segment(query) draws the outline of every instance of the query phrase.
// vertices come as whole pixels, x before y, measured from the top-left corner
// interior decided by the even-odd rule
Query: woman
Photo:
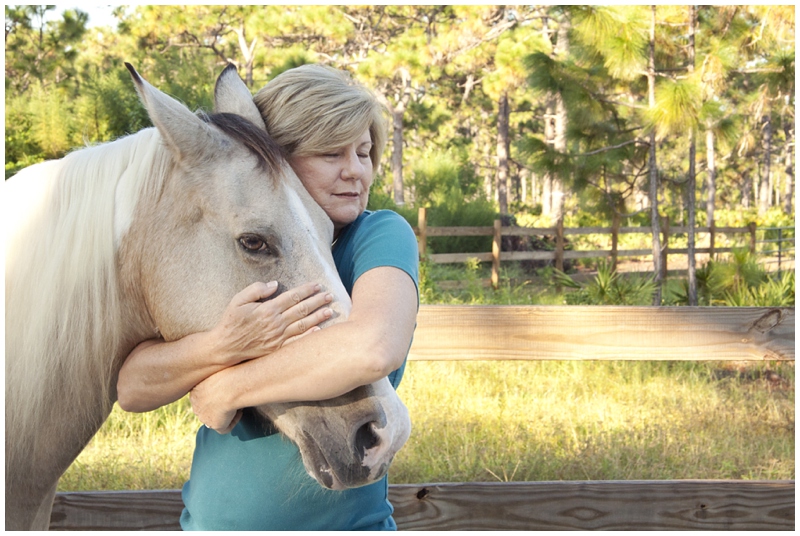
[[[240,409],[270,403],[329,399],[387,376],[398,387],[413,334],[418,306],[418,253],[413,231],[401,217],[390,211],[366,212],[369,189],[387,138],[380,105],[369,91],[353,82],[345,73],[319,65],[307,65],[281,73],[254,97],[272,137],[287,151],[288,161],[315,200],[334,222],[333,256],[341,278],[353,301],[348,320],[321,330],[316,326],[331,314],[324,305],[330,300],[313,282],[261,304],[259,300],[273,294],[278,284],[253,284],[233,298],[216,328],[172,342],[146,341],[133,350],[122,368],[117,389],[121,408],[131,411],[147,411],[178,399],[191,390],[192,407],[204,426],[198,432],[190,479],[182,489],[185,507],[181,520],[183,529],[261,530],[300,529],[394,529],[386,477],[370,486],[342,491],[325,491],[305,472],[297,447],[276,434],[268,435]]]

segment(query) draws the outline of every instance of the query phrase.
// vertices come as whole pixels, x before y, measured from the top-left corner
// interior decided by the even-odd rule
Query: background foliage
[[[374,205],[406,208],[429,206],[433,224],[475,225],[498,214],[537,215],[546,222],[587,212],[609,221],[615,210],[633,223],[648,208],[648,133],[655,132],[660,212],[683,224],[689,215],[687,184],[695,183],[698,224],[713,220],[724,226],[740,215],[765,222],[771,207],[793,215],[794,181],[794,6],[701,6],[692,25],[688,6],[558,6],[141,6],[117,7],[115,28],[89,27],[87,14],[77,9],[55,14],[55,6],[6,6],[5,119],[6,177],[34,162],[60,157],[75,147],[107,141],[149,125],[122,62],[129,61],[155,85],[195,108],[210,108],[214,77],[231,61],[254,91],[285,69],[312,61],[344,68],[375,91],[386,106],[393,126],[385,163],[374,188]],[[653,33],[654,102],[649,104],[647,73],[651,26]],[[697,181],[689,181],[689,131],[697,142]],[[433,242],[432,250],[443,252],[455,246]]]

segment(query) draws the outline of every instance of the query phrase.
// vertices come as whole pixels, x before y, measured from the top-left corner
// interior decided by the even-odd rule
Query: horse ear
[[[194,158],[204,150],[202,140],[213,140],[216,134],[212,128],[180,102],[157,89],[142,78],[132,65],[126,62],[125,65],[130,72],[140,97],[148,112],[150,118],[165,141],[168,147],[179,159],[188,158]]]
[[[232,113],[246,118],[259,127],[265,128],[264,121],[256,105],[254,104],[252,95],[246,85],[240,78],[234,65],[229,63],[218,78],[215,87],[215,112],[220,113]]]

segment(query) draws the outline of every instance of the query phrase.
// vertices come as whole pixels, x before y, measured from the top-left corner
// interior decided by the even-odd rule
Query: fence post
[[[493,238],[492,249],[492,270],[491,279],[492,287],[496,290],[499,285],[499,273],[500,261],[501,241],[502,237],[501,232],[501,220],[494,220]]]
[[[713,220],[709,225],[710,240],[709,253],[709,260],[713,260],[715,253],[715,238],[716,234],[715,223]]]
[[[616,271],[617,267],[618,255],[618,236],[620,224],[620,215],[615,210],[612,225],[611,252],[612,271]]]
[[[418,228],[419,232],[418,241],[418,246],[420,258],[424,258],[426,253],[427,237],[427,216],[425,207],[420,207],[418,210]]]
[[[665,280],[668,272],[668,254],[669,248],[670,226],[670,219],[668,215],[663,217],[662,228],[662,262],[660,278],[662,282]]]
[[[556,230],[556,257],[555,261],[557,270],[564,272],[564,225],[563,216],[557,221]]]
[[[780,226],[778,229],[778,248],[777,252],[778,256],[778,273],[782,272],[781,271],[782,249],[782,229]]]
[[[756,226],[756,222],[750,222],[748,225],[750,236],[750,250],[751,254],[755,255],[756,251],[756,232],[757,228]]]

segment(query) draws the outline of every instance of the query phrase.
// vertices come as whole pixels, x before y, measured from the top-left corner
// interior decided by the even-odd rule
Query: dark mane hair
[[[258,160],[260,167],[269,173],[278,174],[283,163],[286,159],[286,153],[269,135],[264,128],[260,128],[249,120],[236,114],[228,113],[200,114],[206,122],[214,125],[230,137],[246,146]]]

